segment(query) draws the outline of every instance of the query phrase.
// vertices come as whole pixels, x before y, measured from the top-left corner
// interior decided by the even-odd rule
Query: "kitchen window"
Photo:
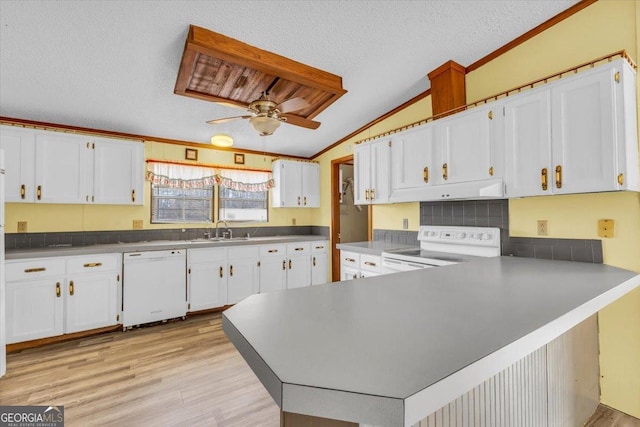
[[[213,222],[213,202],[214,186],[206,186],[202,188],[174,188],[167,186],[152,184],[152,200],[151,223],[208,223]]]
[[[229,170],[220,170],[221,179],[219,183],[218,192],[218,219],[228,221],[237,221],[268,222],[268,191],[273,185],[270,172],[263,171],[243,170]]]

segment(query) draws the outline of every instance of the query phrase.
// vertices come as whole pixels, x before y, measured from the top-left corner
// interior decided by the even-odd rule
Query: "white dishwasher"
[[[162,250],[140,252],[124,253],[123,290],[123,329],[132,326],[186,316],[187,307],[186,294],[186,250]]]

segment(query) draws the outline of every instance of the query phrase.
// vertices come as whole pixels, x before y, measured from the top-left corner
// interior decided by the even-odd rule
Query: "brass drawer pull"
[[[56,297],[61,297],[61,289],[60,284],[58,281],[56,284]]]
[[[272,249],[268,250],[268,253],[277,253],[278,251],[278,249]]]
[[[324,249],[324,246],[316,246],[315,249]]]
[[[299,248],[295,248],[295,251],[302,251],[305,249],[302,247],[297,247]]]
[[[367,261],[363,263],[366,265],[373,266],[375,266],[373,267],[377,266],[377,264],[372,262]]]
[[[74,285],[73,281],[70,281],[69,286],[69,295],[72,296],[74,295]]]
[[[541,173],[541,188],[546,191],[548,188],[548,172],[547,168],[542,168]]]
[[[38,268],[33,268],[25,269],[24,272],[26,273],[30,273],[41,272],[46,271],[46,268],[42,267]]]
[[[99,263],[88,263],[83,265],[83,267],[87,268],[98,267],[102,266],[102,263],[98,262]]]
[[[345,261],[354,263],[356,262],[355,259],[351,258],[345,258]]]

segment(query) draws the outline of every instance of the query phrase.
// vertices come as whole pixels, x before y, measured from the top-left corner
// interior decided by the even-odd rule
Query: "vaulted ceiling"
[[[468,65],[571,6],[578,0],[362,1],[105,1],[26,1],[2,0],[0,4],[0,116],[63,124],[208,144],[214,133],[228,133],[235,138],[235,147],[302,156],[309,156],[430,87],[426,74],[448,60]],[[186,38],[191,24],[217,32],[257,47],[342,77],[343,88],[349,91],[313,118],[323,124],[315,130],[284,124],[272,136],[260,137],[245,120],[215,125],[205,124],[211,119],[242,114],[237,108],[173,94]]]

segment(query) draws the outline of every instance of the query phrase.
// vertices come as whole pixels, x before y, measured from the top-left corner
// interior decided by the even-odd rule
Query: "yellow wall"
[[[133,220],[143,220],[144,229],[181,228],[201,228],[204,224],[150,224],[150,182],[144,182],[144,206],[71,205],[7,203],[6,208],[6,233],[17,233],[17,221],[27,221],[28,232],[54,232],[124,230],[132,229]],[[313,212],[320,209],[269,208],[269,223],[239,223],[233,225],[238,227],[279,226],[292,225],[295,218],[296,225],[311,225],[311,217]],[[184,146],[154,142],[145,142],[145,159],[184,161]],[[200,164],[233,165],[233,152],[202,148],[198,150]],[[245,167],[250,168],[270,170],[273,157],[245,153]]]
[[[466,79],[467,101],[470,102],[490,96],[599,57],[624,49],[636,60],[640,59],[638,48],[640,44],[640,6],[637,1],[601,0],[467,75]],[[603,241],[604,263],[640,272],[640,195],[636,193],[608,193],[528,198],[509,201],[511,236],[536,237],[536,220],[549,219],[550,237],[597,239],[597,219],[609,218],[615,220],[616,236]],[[601,399],[603,403],[640,418],[640,288],[601,311],[599,316],[601,359]],[[330,160],[352,153],[354,141],[430,116],[431,110],[429,97],[318,157],[321,164],[322,183],[330,180]],[[409,218],[410,229],[415,230],[419,224],[419,203],[374,206],[373,228],[402,230],[402,218]],[[330,226],[330,189],[325,187],[322,191],[322,208],[311,218],[314,224]]]

